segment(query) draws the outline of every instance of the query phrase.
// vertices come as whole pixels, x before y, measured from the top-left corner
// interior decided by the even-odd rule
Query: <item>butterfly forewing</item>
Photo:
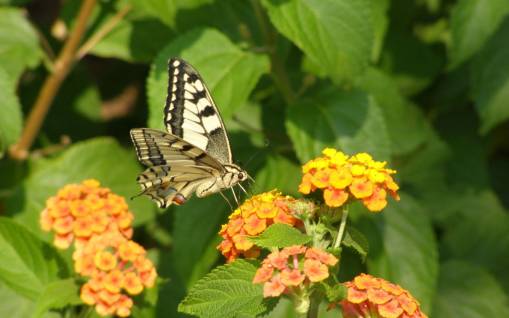
[[[156,130],[147,128],[131,129],[131,137],[136,149],[138,160],[144,165],[149,167],[153,166],[170,165],[188,166],[199,165],[212,168],[221,171],[222,167],[221,164],[208,155],[201,149],[176,136]]]
[[[182,138],[195,146],[204,150],[222,164],[228,164],[232,163],[232,157],[229,143],[223,123],[216,106],[207,88],[198,72],[190,65],[180,59],[174,58],[169,61],[169,79],[168,94],[164,111],[166,127],[169,133]]]

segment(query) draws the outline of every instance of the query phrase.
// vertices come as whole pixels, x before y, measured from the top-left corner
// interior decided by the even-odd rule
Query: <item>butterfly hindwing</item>
[[[175,201],[178,195],[184,202],[201,183],[214,181],[222,169],[221,164],[200,149],[177,137],[170,134],[147,128],[131,129],[131,137],[135,146],[138,158],[141,163],[148,167],[145,171],[138,176],[137,181],[143,189],[142,193],[151,197],[159,207],[165,208]]]
[[[148,168],[138,176],[137,180],[143,190],[142,194],[148,195],[156,202],[159,207],[165,208],[175,202],[179,202],[174,198],[179,197],[182,202],[191,196],[200,183],[214,178],[209,171],[200,169],[190,166],[184,166],[176,165],[172,167],[166,166],[156,166]]]
[[[164,110],[165,122],[168,132],[183,139],[193,145],[205,151],[219,162],[223,164],[228,164],[232,163],[232,158],[230,146],[222,120],[210,94],[200,75],[191,65],[180,59],[176,58],[171,58],[168,66],[169,74],[169,79],[168,94]]]

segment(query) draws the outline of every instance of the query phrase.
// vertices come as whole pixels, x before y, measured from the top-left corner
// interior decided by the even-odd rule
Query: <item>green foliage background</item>
[[[365,264],[354,254],[344,256],[341,277],[343,281],[364,270],[390,280],[410,290],[431,317],[509,317],[509,186],[509,2],[505,0],[182,0],[143,0],[99,1],[87,26],[86,41],[128,5],[132,7],[124,18],[78,61],[60,89],[27,161],[10,160],[6,150],[19,139],[25,120],[50,69],[53,56],[64,44],[58,39],[55,24],[72,29],[81,1],[52,2],[23,0],[1,0],[0,7],[0,164],[0,317],[59,317],[59,308],[78,303],[69,256],[53,250],[50,237],[39,229],[38,218],[46,199],[66,184],[93,177],[127,198],[139,192],[134,178],[141,170],[127,135],[132,127],[162,128],[162,113],[167,87],[166,63],[170,56],[180,56],[195,66],[203,76],[222,113],[231,138],[234,156],[256,179],[253,193],[277,188],[295,196],[302,162],[317,156],[324,147],[336,147],[348,153],[365,151],[396,168],[403,198],[380,214],[354,213],[353,223],[369,238],[370,248]],[[219,241],[217,232],[231,210],[218,195],[161,211],[145,197],[127,202],[136,216],[135,238],[149,250],[163,279],[137,305],[133,317],[179,317],[177,305],[195,282],[223,262],[215,248]],[[268,317],[293,317],[292,309],[282,301]],[[69,146],[57,147],[65,134],[73,141]],[[240,272],[252,265],[238,264]]]

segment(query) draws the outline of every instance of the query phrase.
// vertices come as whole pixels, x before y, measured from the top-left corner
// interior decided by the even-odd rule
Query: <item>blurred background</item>
[[[509,215],[509,33],[508,0],[155,0],[83,1],[71,0],[0,0],[0,215],[14,219],[42,240],[50,242],[52,238],[40,230],[38,220],[46,199],[66,184],[94,178],[127,199],[140,191],[134,179],[144,168],[137,162],[128,131],[138,126],[164,129],[162,117],[167,88],[167,60],[174,55],[184,58],[198,70],[209,87],[227,126],[235,160],[257,180],[250,192],[257,193],[274,189],[297,196],[301,165],[330,146],[348,153],[369,152],[377,160],[387,160],[401,186],[402,200],[376,215],[354,210],[352,222],[369,238],[370,250],[366,263],[351,251],[345,251],[340,279],[347,280],[362,271],[392,280],[412,292],[430,317],[509,317]],[[193,199],[181,206],[160,211],[146,196],[127,201],[135,216],[135,239],[149,250],[163,280],[134,311],[134,317],[180,317],[176,307],[191,285],[224,260],[215,249],[220,240],[217,233],[231,211],[219,194],[203,199]],[[29,317],[35,301],[15,293],[0,281],[0,317]],[[288,302],[281,302],[270,317],[294,317]]]

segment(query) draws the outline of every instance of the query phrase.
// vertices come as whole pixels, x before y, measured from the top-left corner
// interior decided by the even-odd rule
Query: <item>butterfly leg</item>
[[[248,194],[244,187],[243,187],[241,183],[238,183],[239,186],[245,194],[247,197],[248,195]]]
[[[234,210],[233,206],[232,205],[225,195],[224,195],[222,191],[219,192],[219,193],[227,203],[232,211]]]
[[[230,188],[232,192],[237,206],[239,206],[239,201],[233,188],[232,186],[231,188]]]

